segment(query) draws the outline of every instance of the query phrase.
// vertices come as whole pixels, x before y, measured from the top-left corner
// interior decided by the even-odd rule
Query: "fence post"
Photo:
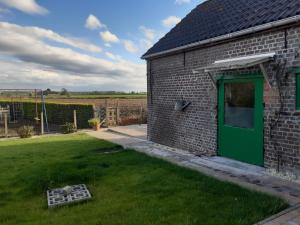
[[[8,113],[4,113],[4,120],[5,132],[5,136],[7,139],[8,135]]]
[[[143,122],[143,108],[141,104],[140,109],[140,126]]]
[[[74,119],[74,126],[77,131],[77,115],[76,110],[73,111]]]
[[[105,103],[105,108],[106,114],[105,112],[106,116],[105,115],[106,118],[106,124],[108,128],[109,124],[109,110],[108,105],[108,101],[106,98]]]
[[[43,112],[41,112],[41,135],[44,135],[44,123]]]
[[[97,117],[101,118],[101,111],[100,113],[101,109],[101,105],[99,108],[99,112],[98,113],[97,108],[94,104],[93,106],[94,116],[93,118],[99,118]]]
[[[119,125],[120,117],[120,112],[119,103],[119,99],[117,100],[116,115],[116,125]]]

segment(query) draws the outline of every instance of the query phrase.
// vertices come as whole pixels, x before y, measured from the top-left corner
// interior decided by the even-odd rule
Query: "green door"
[[[223,79],[219,80],[219,144],[219,155],[256,165],[263,166],[263,78],[259,77],[254,78],[232,79]]]

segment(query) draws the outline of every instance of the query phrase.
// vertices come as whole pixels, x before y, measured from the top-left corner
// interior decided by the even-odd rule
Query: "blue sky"
[[[71,90],[97,90],[146,91],[146,71],[145,62],[140,59],[141,55],[197,5],[200,0],[119,0],[63,0],[0,0],[0,88],[46,88],[59,89],[65,87]]]

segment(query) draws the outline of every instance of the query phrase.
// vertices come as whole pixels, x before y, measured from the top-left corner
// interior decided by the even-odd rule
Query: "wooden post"
[[[143,108],[141,104],[140,109],[140,126],[143,122]]]
[[[77,115],[76,110],[73,111],[74,119],[74,126],[77,131]]]
[[[41,135],[44,135],[44,121],[43,112],[41,112]]]
[[[38,119],[39,114],[38,116],[38,110],[37,95],[37,89],[35,89],[35,118],[36,124],[37,126],[39,122]]]
[[[108,105],[108,101],[106,98],[105,103],[105,108],[106,114],[105,112],[106,116],[105,114],[106,122],[107,128],[109,125],[109,121],[110,123],[109,118],[109,110]]]
[[[101,107],[100,105],[99,110],[97,109],[95,105],[93,105],[94,117],[92,118],[98,118],[99,117],[100,119],[101,115],[100,117],[101,113],[100,110],[101,112]]]
[[[116,115],[116,125],[119,125],[120,119],[120,112],[119,103],[119,99],[117,100]]]
[[[4,120],[5,132],[5,136],[7,139],[8,135],[8,113],[4,113]]]

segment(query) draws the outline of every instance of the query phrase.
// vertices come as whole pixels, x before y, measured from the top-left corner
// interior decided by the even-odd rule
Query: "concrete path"
[[[121,145],[125,148],[135,149],[135,150],[149,155],[155,157],[161,158],[178,165],[196,170],[202,173],[216,178],[223,181],[228,181],[253,190],[259,191],[278,196],[286,200],[291,206],[288,210],[272,217],[265,221],[257,224],[262,225],[300,225],[300,185],[296,183],[284,180],[274,177],[268,175],[263,168],[254,166],[239,162],[218,157],[214,157],[210,158],[206,157],[199,157],[185,151],[161,145],[139,138],[140,135],[132,135],[136,132],[131,132],[129,128],[116,128],[119,130],[105,130],[98,132],[88,132],[88,134],[94,137],[110,141]],[[122,133],[126,129],[130,131],[126,135]]]
[[[145,140],[147,140],[147,124],[140,124],[142,125],[137,125],[123,126],[108,128],[108,131],[113,132],[118,134],[122,134],[128,136],[130,136],[138,138]]]

